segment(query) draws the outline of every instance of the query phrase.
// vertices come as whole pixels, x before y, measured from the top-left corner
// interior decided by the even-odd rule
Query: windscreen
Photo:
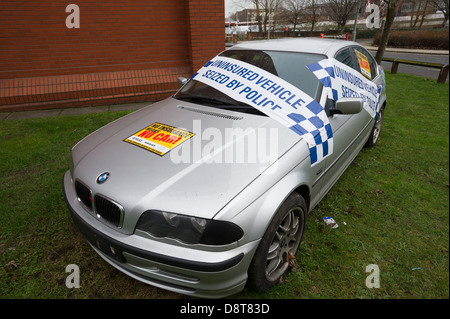
[[[320,83],[317,78],[306,66],[324,59],[325,57],[321,55],[293,52],[271,51],[241,50],[229,50],[222,53],[220,56],[223,56],[236,59],[254,65],[271,73],[279,77],[295,86],[310,96],[316,99]]]
[[[228,50],[223,52],[220,56],[236,59],[253,65],[277,76],[288,82],[301,90],[313,98],[317,98],[320,93],[320,82],[317,78],[306,66],[324,59],[322,55],[293,52],[270,51],[250,50]],[[244,103],[237,101],[214,88],[195,80],[190,80],[174,97],[178,99],[220,108],[263,115],[260,111]]]

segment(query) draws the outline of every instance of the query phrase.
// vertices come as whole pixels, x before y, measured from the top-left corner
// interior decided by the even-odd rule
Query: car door
[[[373,120],[369,113],[363,109],[361,112],[352,115],[334,114],[329,113],[329,120],[333,133],[333,153],[326,158],[325,169],[321,175],[321,192],[323,196],[330,189],[363,147],[369,133],[373,124]],[[379,80],[379,76],[377,72],[376,64],[371,55],[363,49],[355,46],[356,47],[347,47],[337,52],[335,59],[360,72],[372,80]],[[369,61],[370,71],[367,70],[367,64],[362,70],[356,53],[366,56]],[[334,106],[334,101],[327,100],[326,109],[331,110]],[[364,58],[360,55],[360,59]],[[371,61],[375,64],[371,65]]]

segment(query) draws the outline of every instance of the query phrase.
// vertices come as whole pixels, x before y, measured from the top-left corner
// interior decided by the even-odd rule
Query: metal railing
[[[397,73],[399,64],[405,64],[417,66],[421,66],[431,68],[440,69],[440,72],[438,76],[437,82],[440,83],[445,83],[449,72],[449,64],[444,64],[425,62],[407,60],[395,58],[382,58],[382,61],[389,62],[393,63],[392,64],[391,69],[391,74],[393,74]]]

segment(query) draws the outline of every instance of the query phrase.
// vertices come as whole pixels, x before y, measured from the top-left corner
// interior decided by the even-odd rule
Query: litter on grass
[[[323,219],[326,225],[330,227],[331,228],[338,228],[338,225],[334,219],[330,216],[326,217],[323,217]]]

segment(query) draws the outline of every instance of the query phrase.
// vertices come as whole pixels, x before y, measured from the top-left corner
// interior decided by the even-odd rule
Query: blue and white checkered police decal
[[[375,83],[374,83],[352,68],[334,59],[326,59],[307,66],[316,76],[320,80],[328,94],[329,98],[336,101],[340,98],[345,97],[361,97],[364,101],[364,109],[374,118],[376,118],[378,114],[380,105],[379,104],[380,94],[382,87],[377,87]]]
[[[333,152],[333,136],[330,124],[324,108],[314,99],[296,87],[284,80],[262,69],[247,63],[226,57],[216,57],[210,61],[195,74],[191,78],[209,85],[219,90],[223,93],[238,101],[243,102],[252,106],[276,120],[304,138],[310,150],[311,166],[315,165]]]

